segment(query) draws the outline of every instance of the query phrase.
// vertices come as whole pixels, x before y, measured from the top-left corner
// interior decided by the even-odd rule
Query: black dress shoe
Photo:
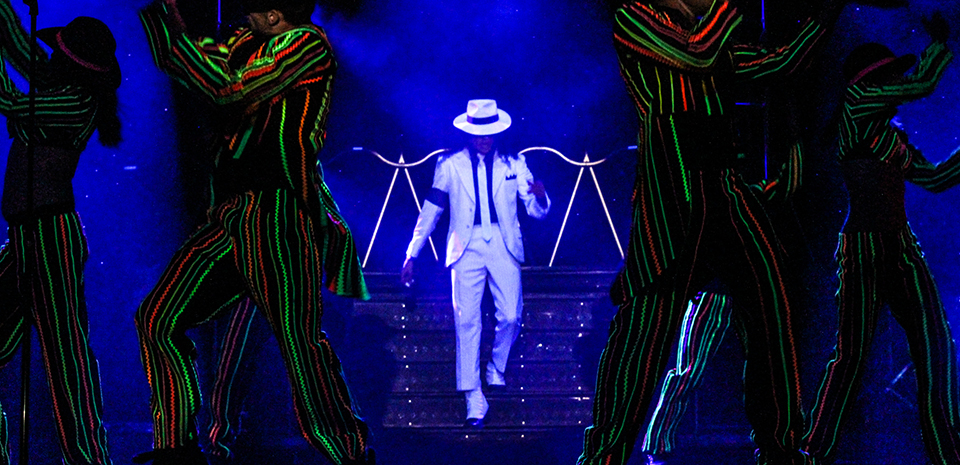
[[[482,418],[468,418],[464,423],[464,427],[472,429],[480,429],[484,427],[484,423]]]

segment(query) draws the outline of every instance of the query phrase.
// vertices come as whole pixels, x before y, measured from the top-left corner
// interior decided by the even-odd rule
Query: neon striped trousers
[[[15,354],[23,336],[23,324],[33,324],[37,333],[52,399],[60,447],[66,464],[110,464],[107,448],[106,433],[102,423],[102,399],[98,363],[89,345],[88,318],[84,294],[83,270],[89,253],[79,216],[73,212],[30,221],[23,225],[11,226],[8,230],[9,241],[0,249],[0,365],[5,365]],[[8,463],[6,418],[0,419],[0,464]]]
[[[934,281],[915,237],[907,226],[901,231],[841,233],[836,255],[840,285],[836,295],[839,321],[836,346],[833,358],[828,364],[816,403],[811,413],[810,427],[804,439],[804,448],[817,458],[827,458],[834,454],[842,425],[851,404],[857,398],[863,371],[882,305],[887,303],[896,320],[904,328],[917,376],[919,413],[922,437],[929,458],[936,464],[960,465],[960,448],[956,351],[947,319]]]
[[[210,445],[209,454],[225,459],[233,456],[230,448],[235,440],[240,428],[239,421],[240,405],[247,392],[246,385],[237,382],[242,368],[246,368],[250,363],[249,357],[244,358],[251,344],[254,348],[259,347],[269,339],[269,333],[263,330],[251,330],[258,310],[252,299],[242,299],[233,311],[222,342],[219,361],[209,403],[210,423],[207,434]]]
[[[704,370],[719,348],[730,326],[732,315],[731,299],[723,294],[708,292],[700,292],[689,304],[684,314],[679,336],[676,366],[666,373],[657,403],[646,430],[642,445],[642,451],[658,454],[674,451],[677,429],[685,412],[690,397],[700,384]]]
[[[314,227],[298,197],[284,190],[248,193],[233,197],[210,210],[207,223],[194,233],[174,256],[155,287],[140,306],[135,319],[140,338],[142,360],[151,389],[155,449],[178,447],[197,443],[196,416],[201,405],[195,365],[195,347],[184,331],[218,316],[247,296],[252,297],[271,325],[285,363],[293,395],[293,402],[301,430],[309,443],[337,465],[362,460],[366,450],[368,428],[356,414],[338,359],[321,329],[321,246],[315,239]]]
[[[721,276],[736,303],[735,317],[746,328],[744,383],[746,413],[754,429],[753,438],[760,450],[759,463],[804,464],[807,458],[799,449],[803,428],[797,365],[790,306],[787,295],[783,253],[766,213],[743,181],[731,169],[718,172],[686,171],[690,186],[691,210],[681,256],[662,276],[621,305],[610,326],[608,340],[599,364],[593,411],[593,425],[586,429],[584,449],[578,464],[622,464],[627,461],[640,431],[657,384],[670,357],[671,343],[676,335],[688,300],[715,276]],[[635,208],[634,228],[642,227],[642,213]]]

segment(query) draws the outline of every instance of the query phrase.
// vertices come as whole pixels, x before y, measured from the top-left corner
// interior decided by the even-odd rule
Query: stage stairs
[[[416,284],[409,289],[399,285],[399,274],[366,272],[367,283],[372,297],[369,301],[354,301],[352,316],[385,325],[385,347],[390,355],[382,360],[381,374],[391,374],[392,380],[382,411],[381,427],[386,431],[460,436],[465,439],[494,437],[505,440],[572,429],[580,430],[590,424],[596,364],[604,344],[609,320],[615,310],[608,298],[608,288],[616,272],[548,267],[525,267],[522,271],[524,308],[523,329],[513,348],[506,376],[507,387],[497,390],[483,386],[490,405],[483,430],[464,430],[465,406],[463,395],[455,390],[455,338],[449,272],[442,269],[418,270]],[[484,326],[481,348],[481,371],[489,360],[494,328],[493,304],[488,292],[483,302]]]

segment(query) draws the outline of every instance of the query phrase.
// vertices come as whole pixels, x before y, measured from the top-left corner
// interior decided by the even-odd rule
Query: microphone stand
[[[27,192],[28,216],[32,216],[34,207],[33,191],[34,187],[34,159],[35,150],[34,143],[36,128],[36,89],[38,53],[36,39],[38,8],[38,0],[24,0],[25,4],[29,6],[31,19],[30,24],[30,36],[29,45],[31,49],[29,69],[28,119],[27,146]],[[29,465],[29,409],[32,349],[31,344],[32,336],[31,323],[29,317],[25,315],[23,327],[23,337],[21,345],[21,401],[22,411],[19,456],[18,464],[23,465]]]

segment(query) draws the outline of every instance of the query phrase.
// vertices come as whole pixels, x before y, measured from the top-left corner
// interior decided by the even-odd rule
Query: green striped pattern
[[[729,296],[713,292],[700,292],[690,303],[684,313],[677,344],[676,366],[666,373],[655,408],[646,428],[642,444],[642,451],[657,454],[670,452],[675,449],[677,431],[690,397],[700,384],[704,370],[716,352],[725,337],[732,320],[732,303]],[[777,177],[771,180],[765,179],[749,186],[767,210],[778,207],[785,202],[799,189],[801,182],[801,143],[797,142],[789,148],[788,159],[783,165]],[[742,340],[746,339],[746,329],[739,325],[738,330]]]
[[[218,105],[236,109],[241,119],[235,131],[225,134],[217,153],[218,165],[213,181],[215,198],[252,190],[285,189],[295,193],[307,207],[307,211],[317,225],[317,240],[323,243],[327,287],[339,295],[368,298],[353,237],[322,179],[316,158],[324,143],[333,76],[336,66],[329,42],[322,29],[311,24],[299,27],[264,41],[259,40],[250,30],[241,30],[225,44],[218,44],[208,38],[191,39],[181,31],[173,14],[163,2],[154,2],[140,13],[156,64],[174,79]],[[222,188],[231,185],[229,192]]]
[[[84,298],[83,271],[87,256],[87,245],[78,214],[70,213],[36,220],[9,230],[9,240],[0,250],[0,300],[3,304],[0,320],[0,366],[6,364],[15,354],[23,336],[22,327],[26,318],[36,327],[51,396],[59,443],[66,464],[111,464],[107,449],[106,433],[101,420],[103,411],[98,364],[89,344],[87,311]],[[4,441],[0,445],[0,459],[7,456],[4,424]]]
[[[787,161],[783,163],[776,178],[763,180],[758,183],[749,185],[751,189],[757,196],[768,211],[773,211],[779,208],[791,198],[802,185],[802,170],[803,148],[802,142],[798,141],[789,147]]]
[[[185,86],[219,105],[241,103],[246,107],[267,102],[289,90],[292,86],[305,84],[312,80],[329,80],[335,67],[332,51],[322,29],[314,25],[305,25],[271,38],[260,46],[255,54],[245,58],[243,67],[231,66],[231,52],[256,39],[252,30],[242,29],[225,44],[219,45],[208,38],[192,39],[179,29],[168,6],[162,2],[155,2],[140,12],[155,63],[159,68]]]
[[[0,6],[0,48],[9,62],[20,75],[25,76],[29,74],[31,55],[35,52],[42,61],[46,61],[47,57],[46,49],[34,43],[32,51],[30,45],[30,35],[21,23],[9,0],[2,0]]]
[[[960,180],[960,149],[955,150],[948,158],[938,163],[931,163],[923,156],[921,152],[908,143],[906,152],[909,156],[909,165],[905,173],[905,179],[930,191],[940,193],[956,185]]]
[[[731,287],[731,298],[740,303],[734,318],[744,327],[747,359],[744,372],[745,409],[754,429],[754,440],[761,452],[761,463],[779,463],[802,464],[805,459],[798,448],[803,425],[791,307],[787,298],[783,255],[769,220],[755,195],[730,169],[719,174],[695,172],[691,176],[692,212],[683,254],[675,267],[620,307],[611,324],[607,345],[601,358],[598,374],[592,426],[585,431],[585,446],[579,464],[625,464],[641,428],[656,385],[670,356],[671,343],[677,332],[687,300],[717,274]]]
[[[676,436],[680,421],[686,410],[687,401],[700,384],[704,370],[719,348],[730,326],[732,315],[732,303],[728,296],[716,293],[700,292],[690,303],[684,315],[682,324],[680,328],[676,366],[666,373],[655,409],[647,426],[641,450],[652,453],[659,454],[674,451],[676,444]]]
[[[839,131],[839,152],[840,160],[848,159],[853,151],[867,151],[874,157],[886,161],[896,157],[898,163],[905,167],[909,164],[909,157],[904,152],[905,146],[903,136],[890,125],[891,120],[896,114],[895,107],[907,102],[928,96],[935,90],[953,56],[952,52],[942,43],[934,42],[922,52],[918,67],[901,82],[883,85],[875,84],[867,80],[861,80],[846,89]],[[857,153],[856,157],[864,156]]]
[[[663,12],[644,2],[635,2],[618,9],[613,34],[622,73],[639,118],[637,171],[633,197],[634,214],[625,264],[611,290],[611,298],[621,306],[611,325],[607,346],[601,358],[594,404],[594,424],[585,431],[585,444],[579,465],[626,463],[662,371],[669,357],[669,347],[681,320],[682,309],[711,272],[739,278],[730,283],[743,310],[738,317],[747,331],[747,362],[744,378],[746,409],[754,428],[754,439],[760,450],[759,463],[803,464],[806,459],[798,447],[803,425],[791,311],[785,289],[782,249],[757,198],[733,170],[693,171],[688,160],[707,160],[711,153],[682,153],[685,141],[677,140],[674,113],[690,113],[705,120],[722,116],[732,105],[731,80],[767,79],[796,71],[805,64],[824,34],[818,23],[807,21],[789,44],[777,49],[732,45],[729,38],[741,19],[727,0],[716,0],[707,14],[690,30],[685,30]]]
[[[99,105],[90,93],[78,87],[39,80],[32,83],[37,90],[35,102],[36,111],[35,124],[37,141],[61,147],[68,146],[82,151],[95,129],[94,119]],[[10,5],[9,0],[1,0],[0,5],[0,113],[9,119],[13,135],[21,140],[29,140],[29,99],[26,93],[18,89],[10,77],[6,67],[8,62],[22,76],[28,76],[30,56],[29,37]],[[38,67],[41,71],[47,66],[48,58],[40,46],[34,45],[38,51]]]
[[[284,189],[272,192],[248,193],[225,202],[211,210],[208,223],[193,235],[175,255],[158,283],[139,308],[136,321],[141,343],[141,356],[152,390],[151,403],[153,415],[155,448],[180,447],[198,440],[195,420],[200,404],[193,344],[185,334],[186,330],[220,315],[249,295],[270,322],[286,365],[300,427],[306,439],[334,463],[340,464],[363,458],[366,449],[367,427],[356,414],[339,362],[321,328],[321,250],[314,240],[314,225],[301,202]]]
[[[804,441],[804,448],[817,458],[828,458],[834,455],[845,420],[857,396],[879,316],[884,304],[888,304],[897,321],[905,330],[917,377],[921,430],[928,457],[938,465],[960,463],[959,407],[956,350],[936,285],[916,239],[908,225],[898,229],[875,231],[883,225],[874,224],[867,232],[845,225],[836,254],[840,285],[836,295],[839,321],[833,359],[828,363]],[[846,170],[857,170],[861,159],[882,163],[896,182],[909,180],[933,192],[940,192],[956,184],[960,178],[960,151],[956,151],[946,160],[937,164],[930,163],[908,140],[906,133],[890,124],[898,105],[933,93],[952,55],[944,44],[934,43],[925,50],[916,71],[900,82],[882,86],[862,80],[847,88],[840,129],[840,159],[847,162]],[[905,218],[902,192],[862,192],[863,181],[847,184],[853,218],[856,206],[868,204],[873,196],[899,196],[899,203],[890,203],[880,214]],[[863,177],[862,170],[846,174]]]
[[[937,465],[960,464],[960,439],[957,428],[960,424],[956,351],[946,315],[933,278],[914,235],[907,227],[903,231],[841,233],[836,255],[840,285],[836,295],[839,319],[836,345],[832,359],[828,364],[815,406],[811,412],[809,429],[804,439],[805,449],[818,458],[831,457],[835,451],[843,425],[857,397],[879,316],[884,304],[888,304],[896,320],[905,331],[917,378],[919,413],[922,437],[928,457]]]
[[[731,43],[730,36],[740,22],[740,15],[727,0],[717,0],[709,11],[692,30],[686,31],[655,7],[641,2],[632,3],[618,10],[614,27],[614,42],[618,53],[621,73],[636,107],[639,120],[637,178],[634,194],[634,218],[621,285],[626,298],[650,283],[673,263],[679,252],[684,220],[689,214],[688,176],[678,142],[665,135],[674,133],[673,123],[660,116],[689,111],[706,116],[725,115],[732,106],[729,82],[735,80],[766,79],[795,72],[807,63],[816,45],[822,42],[823,28],[813,20],[804,23],[792,41],[783,47],[770,49]]]

